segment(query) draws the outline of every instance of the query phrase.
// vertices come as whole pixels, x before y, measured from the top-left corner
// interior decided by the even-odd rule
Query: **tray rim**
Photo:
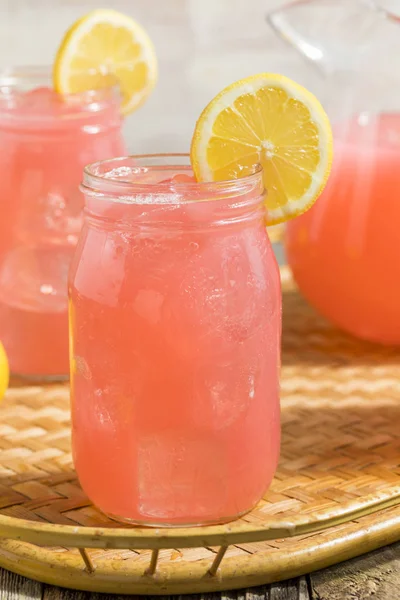
[[[294,552],[289,548],[282,550],[273,549],[242,557],[226,557],[215,574],[211,575],[209,571],[209,559],[202,559],[190,564],[190,570],[187,570],[187,561],[177,564],[173,562],[161,565],[155,573],[148,574],[146,562],[136,563],[134,570],[120,561],[106,560],[100,565],[95,559],[96,569],[91,573],[84,569],[80,556],[70,557],[66,564],[63,556],[53,552],[48,548],[38,548],[13,540],[0,540],[0,566],[26,577],[48,584],[78,590],[117,594],[140,594],[144,595],[187,594],[222,591],[267,584],[302,575],[350,559],[388,544],[394,543],[400,539],[400,515],[398,512],[383,522],[377,522],[365,527],[351,536],[339,534],[333,545],[330,539],[321,544],[317,542]]]
[[[36,522],[0,514],[0,539],[4,538],[51,546],[67,546],[71,548],[136,549],[158,549],[189,548],[209,546],[228,546],[234,544],[266,541],[275,539],[286,538],[317,532],[393,507],[400,505],[400,485],[392,487],[391,492],[378,492],[346,503],[338,516],[336,506],[330,510],[313,511],[288,518],[278,518],[271,516],[259,525],[233,522],[227,524],[201,527],[177,528],[148,528],[130,527],[118,528],[78,526]]]

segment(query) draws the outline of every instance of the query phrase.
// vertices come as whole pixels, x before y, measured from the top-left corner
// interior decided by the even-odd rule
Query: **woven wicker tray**
[[[323,567],[400,539],[400,351],[363,344],[338,332],[309,308],[294,288],[287,269],[283,269],[284,309],[282,387],[282,410],[283,436],[281,461],[271,489],[253,512],[236,522],[221,526],[171,530],[119,527],[95,509],[81,491],[71,464],[69,436],[68,386],[12,387],[0,409],[0,565],[23,575],[61,586],[103,592],[153,594],[201,592],[243,587],[275,581]]]

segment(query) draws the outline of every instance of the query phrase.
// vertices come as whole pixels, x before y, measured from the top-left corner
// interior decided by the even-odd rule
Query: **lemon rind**
[[[112,9],[96,9],[77,20],[66,33],[56,55],[53,71],[53,84],[56,91],[62,94],[74,93],[69,86],[70,65],[71,59],[75,56],[80,40],[91,31],[96,24],[104,22],[122,26],[130,30],[141,47],[142,53],[137,62],[145,62],[148,68],[146,87],[132,95],[130,101],[122,106],[122,114],[127,114],[138,108],[147,98],[155,86],[158,78],[158,66],[154,44],[143,27],[130,17]]]
[[[322,106],[312,93],[302,86],[285,76],[271,73],[263,73],[240,80],[221,91],[206,107],[201,114],[197,122],[191,146],[191,159],[194,172],[198,180],[205,181],[214,181],[213,172],[206,160],[206,152],[208,143],[213,133],[213,126],[218,115],[225,109],[232,106],[235,100],[245,94],[254,94],[264,87],[280,87],[292,98],[299,101],[306,106],[310,113],[312,121],[317,125],[319,134],[319,143],[318,147],[320,158],[318,167],[312,175],[312,183],[305,194],[300,198],[296,200],[288,198],[287,202],[284,206],[268,210],[268,224],[273,225],[283,222],[306,211],[320,194],[325,186],[328,179],[332,162],[333,150],[333,144],[332,133],[329,120]]]

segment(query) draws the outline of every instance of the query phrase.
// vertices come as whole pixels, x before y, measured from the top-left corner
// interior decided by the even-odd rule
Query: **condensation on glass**
[[[95,164],[85,170],[83,186],[87,214],[69,278],[70,309],[73,457],[81,485],[89,497],[104,512],[119,519],[145,525],[177,526],[228,521],[251,509],[258,502],[274,476],[279,454],[279,378],[281,319],[281,297],[279,271],[265,227],[263,182],[261,171],[240,180],[217,183],[195,183],[187,155],[127,157]]]

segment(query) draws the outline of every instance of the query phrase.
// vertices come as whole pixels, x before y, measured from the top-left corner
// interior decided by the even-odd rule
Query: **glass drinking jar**
[[[119,95],[115,89],[109,88],[66,97],[58,96],[51,88],[51,69],[36,67],[19,67],[0,72],[0,292],[0,339],[6,347],[12,373],[33,378],[55,378],[68,375],[68,339],[67,274],[82,222],[83,198],[79,188],[83,167],[89,162],[117,155],[124,151],[119,110]]]
[[[379,343],[400,345],[400,249],[397,217],[400,217],[400,37],[399,3],[380,0],[297,0],[281,6],[269,16],[269,21],[282,40],[289,43],[293,51],[293,69],[300,58],[305,59],[303,68],[297,70],[303,83],[317,94],[324,105],[332,123],[334,138],[334,154],[332,170],[328,183],[320,198],[310,210],[287,224],[285,240],[288,263],[302,293],[318,311],[342,329],[360,338]]]
[[[69,284],[70,308],[71,389],[73,457],[81,485],[91,500],[105,513],[117,519],[144,525],[178,526],[228,521],[248,511],[258,502],[270,484],[278,462],[280,437],[279,410],[279,377],[281,321],[281,299],[279,271],[264,223],[263,186],[261,169],[244,179],[215,183],[195,183],[187,155],[154,155],[101,161],[86,168],[82,187],[86,205],[85,220],[71,269]]]

